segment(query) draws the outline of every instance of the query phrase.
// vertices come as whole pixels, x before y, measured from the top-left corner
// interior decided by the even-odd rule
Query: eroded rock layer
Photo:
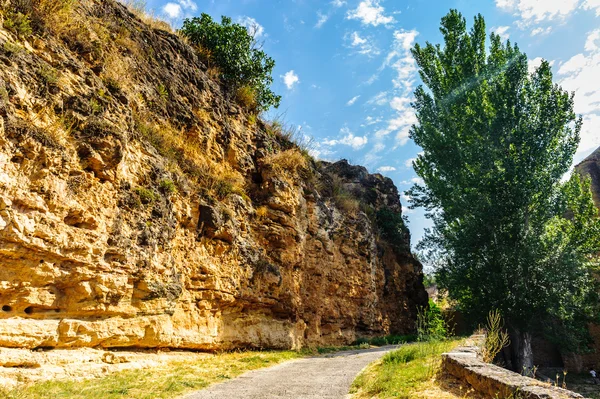
[[[296,348],[300,346],[347,343],[360,336],[413,332],[417,306],[426,304],[421,266],[410,254],[408,230],[403,226],[398,192],[391,180],[342,161],[332,164],[313,161],[290,141],[279,125],[262,123],[234,102],[212,77],[216,74],[199,59],[196,51],[172,33],[147,25],[113,0],[81,0],[57,23],[36,22],[32,36],[0,27],[0,89],[0,347],[164,347],[202,349],[245,347]],[[13,3],[2,1],[2,19],[15,18]]]

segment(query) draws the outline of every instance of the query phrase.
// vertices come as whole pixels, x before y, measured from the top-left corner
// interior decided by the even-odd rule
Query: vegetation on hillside
[[[219,75],[223,81],[237,96],[238,100],[253,111],[263,111],[273,107],[277,108],[280,104],[281,96],[274,94],[270,88],[273,81],[271,74],[275,64],[274,60],[265,53],[258,45],[255,37],[243,26],[232,22],[231,18],[223,16],[220,24],[216,22],[207,14],[203,13],[200,17],[185,20],[180,32],[205,53],[208,62],[214,62],[219,71]]]
[[[595,284],[591,271],[600,265],[595,255],[600,251],[600,221],[591,196],[589,182],[583,181],[575,174],[566,182],[560,181],[568,171],[579,142],[581,120],[573,111],[573,96],[553,83],[550,64],[546,61],[530,76],[527,57],[518,47],[492,33],[486,49],[486,28],[482,15],[475,17],[473,28],[467,32],[466,21],[459,12],[453,10],[440,22],[444,45],[417,45],[412,49],[424,86],[417,87],[414,106],[418,121],[411,129],[411,137],[424,151],[414,163],[415,171],[426,183],[409,189],[413,207],[425,207],[435,224],[421,245],[437,263],[437,281],[475,322],[483,321],[490,310],[498,308],[505,320],[518,355],[512,361],[517,370],[533,367],[531,335],[538,332],[561,343],[562,350],[583,350],[586,343],[586,322],[598,314]]]

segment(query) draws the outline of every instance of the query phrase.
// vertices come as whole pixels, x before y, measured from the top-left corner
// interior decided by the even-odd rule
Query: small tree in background
[[[438,282],[473,321],[483,321],[490,310],[497,309],[502,312],[511,335],[514,351],[513,366],[519,371],[533,367],[532,334],[541,331],[562,344],[560,348],[577,350],[585,347],[586,322],[597,313],[596,287],[591,271],[598,266],[597,254],[600,249],[600,223],[592,199],[589,182],[582,182],[575,173],[565,184],[560,181],[569,169],[580,138],[581,120],[573,112],[573,97],[553,83],[550,65],[545,60],[531,76],[528,72],[527,56],[516,46],[492,33],[490,49],[486,50],[486,28],[482,15],[475,17],[473,29],[467,31],[465,19],[459,12],[452,10],[442,20],[440,30],[444,39],[444,46],[427,43],[424,47],[417,44],[412,51],[418,65],[421,78],[428,90],[421,86],[416,89],[414,106],[418,123],[411,128],[411,138],[424,150],[415,163],[415,171],[426,183],[411,187],[412,207],[424,206],[435,224],[420,246],[431,251],[438,262]]]
[[[270,89],[273,79],[271,75],[275,64],[274,60],[258,47],[254,36],[243,25],[232,23],[231,18],[223,16],[220,24],[216,22],[207,14],[203,13],[200,18],[196,17],[185,20],[180,32],[188,38],[194,44],[199,46],[209,54],[209,58],[220,69],[220,77],[233,93],[242,98],[244,105],[254,111],[264,111],[272,107],[278,108],[282,96],[274,94]]]

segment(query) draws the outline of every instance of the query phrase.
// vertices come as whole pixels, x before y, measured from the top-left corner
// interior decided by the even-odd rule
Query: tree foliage
[[[236,93],[239,89],[247,96],[247,88],[251,89],[254,95],[255,104],[258,111],[266,110],[272,106],[277,108],[282,97],[271,92],[270,85],[274,82],[271,74],[275,64],[274,60],[258,47],[254,36],[243,26],[232,22],[231,18],[223,16],[220,24],[216,22],[207,14],[203,13],[200,17],[185,20],[180,32],[188,38],[193,43],[201,47],[204,51],[208,52],[210,60],[214,62],[220,71],[220,78]]]
[[[484,18],[478,14],[471,30],[467,32],[466,21],[459,12],[452,10],[442,20],[440,30],[444,39],[444,47],[427,43],[424,47],[417,44],[412,50],[424,85],[417,88],[414,102],[418,123],[411,128],[410,136],[424,151],[415,162],[415,171],[426,183],[411,187],[412,207],[424,206],[435,224],[422,243],[438,261],[438,281],[474,320],[483,320],[491,309],[501,310],[512,332],[557,331],[555,335],[575,349],[581,344],[586,321],[594,312],[594,281],[590,271],[599,266],[595,255],[600,249],[600,225],[588,183],[575,174],[565,183],[561,179],[569,169],[580,138],[581,120],[573,111],[573,96],[553,83],[550,65],[545,60],[530,76],[526,55],[508,41],[503,43],[498,35],[492,33],[487,50]]]

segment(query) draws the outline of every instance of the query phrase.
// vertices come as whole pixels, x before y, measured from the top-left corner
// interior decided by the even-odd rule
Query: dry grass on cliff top
[[[441,363],[441,354],[451,350],[460,344],[462,340],[450,340],[441,342],[428,342],[406,345],[395,351],[389,353],[380,360],[369,365],[357,378],[350,389],[354,399],[371,398],[386,398],[421,399],[425,398],[438,399],[479,398],[458,381],[439,378],[439,370]]]
[[[289,360],[303,356],[303,353],[292,351],[269,351],[267,352],[238,352],[201,356],[195,361],[177,361],[166,363],[161,367],[123,371],[100,378],[76,381],[70,380],[49,381],[20,386],[11,390],[7,390],[0,387],[0,398],[13,399],[40,399],[45,398],[94,399],[133,398],[139,399],[164,398],[173,398],[189,392],[203,388],[211,384],[228,380],[248,371],[274,365]]]

